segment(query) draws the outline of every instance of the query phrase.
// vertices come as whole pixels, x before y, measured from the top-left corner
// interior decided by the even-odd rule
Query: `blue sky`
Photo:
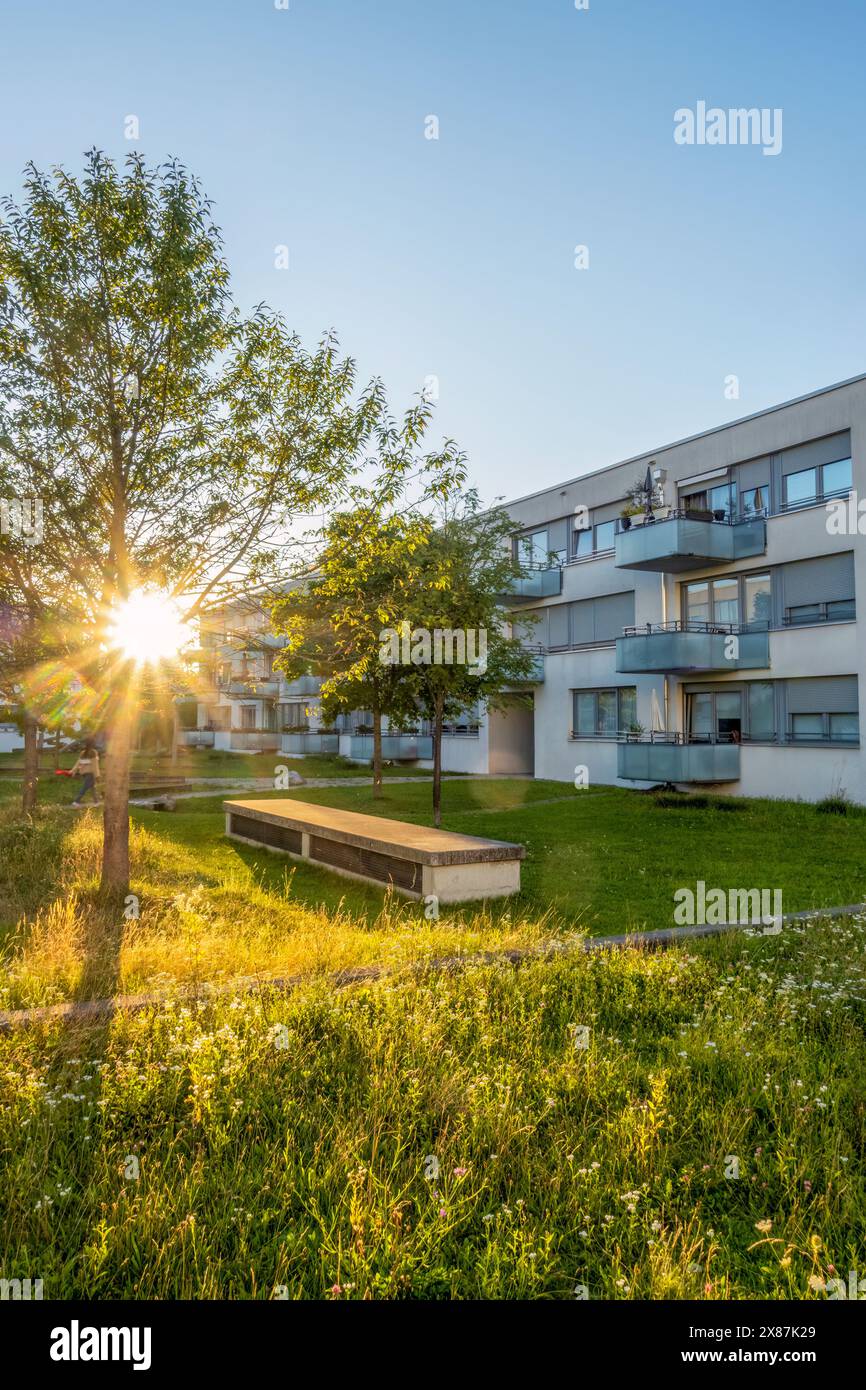
[[[332,325],[364,375],[380,374],[399,409],[430,375],[439,381],[436,432],[459,439],[484,498],[520,495],[866,370],[863,258],[866,9],[860,0],[726,0],[591,0],[588,12],[565,0],[293,0],[286,12],[269,0],[40,0],[3,0],[4,81],[0,90],[0,191],[17,193],[25,161],[78,168],[82,150],[96,144],[118,158],[135,146],[154,162],[175,153],[200,175],[215,205],[240,306],[266,300],[310,340]],[[673,140],[674,112],[703,100],[709,106],[783,109],[783,147],[776,158],[753,146],[679,146]],[[589,247],[589,269],[574,269],[574,246]],[[140,139],[124,139],[124,118],[139,117]],[[289,246],[289,270],[275,269],[274,248]],[[439,118],[439,140],[425,140],[425,117]],[[739,400],[725,399],[725,378],[739,377]]]

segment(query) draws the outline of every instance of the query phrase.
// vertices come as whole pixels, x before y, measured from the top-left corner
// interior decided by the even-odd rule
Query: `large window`
[[[784,480],[784,504],[786,508],[810,505],[830,498],[848,494],[852,485],[852,459],[848,458],[786,474]]]
[[[680,496],[680,505],[685,509],[691,511],[707,511],[717,513],[720,520],[731,520],[735,516],[737,504],[737,485],[735,480],[728,480],[715,486]]]
[[[636,706],[636,687],[617,687],[619,688],[573,691],[573,737],[615,737],[620,733],[631,731],[637,723]]]
[[[695,581],[684,585],[683,613],[687,624],[700,625],[740,626],[753,629],[767,629],[771,624],[771,579],[769,574],[748,575],[730,576],[709,581]]]

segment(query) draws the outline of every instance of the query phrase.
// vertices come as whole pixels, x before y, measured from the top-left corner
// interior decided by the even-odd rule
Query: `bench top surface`
[[[522,845],[452,832],[382,817],[357,813],[287,798],[263,800],[233,800],[223,802],[226,810],[279,825],[325,833],[331,838],[366,847],[418,862],[432,864],[465,863],[524,858],[525,850]]]

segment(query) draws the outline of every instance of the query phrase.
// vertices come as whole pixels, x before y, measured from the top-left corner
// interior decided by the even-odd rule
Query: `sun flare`
[[[192,633],[182,619],[179,607],[169,595],[153,590],[134,590],[115,611],[109,624],[107,634],[109,645],[127,659],[142,664],[153,664],[175,657],[192,640]]]

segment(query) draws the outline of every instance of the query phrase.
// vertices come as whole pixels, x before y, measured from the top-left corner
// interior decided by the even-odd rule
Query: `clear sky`
[[[217,210],[239,305],[268,301],[310,340],[332,325],[364,375],[381,374],[398,409],[433,375],[439,380],[437,432],[459,439],[484,498],[521,495],[866,370],[864,283],[866,3],[854,0],[592,0],[583,12],[570,0],[289,0],[289,9],[255,0],[0,0],[0,191],[17,193],[25,161],[79,168],[81,151],[95,144],[117,157],[136,147],[153,161],[177,154],[200,176]],[[774,157],[751,145],[677,145],[673,112],[701,101],[712,107],[782,108],[782,151]],[[289,246],[289,270],[275,269],[275,246]],[[725,399],[725,378],[739,377],[739,400]],[[574,268],[577,245],[588,246],[589,269]],[[141,122],[137,141],[123,134],[129,114]],[[425,139],[425,119],[438,118],[439,140]]]

